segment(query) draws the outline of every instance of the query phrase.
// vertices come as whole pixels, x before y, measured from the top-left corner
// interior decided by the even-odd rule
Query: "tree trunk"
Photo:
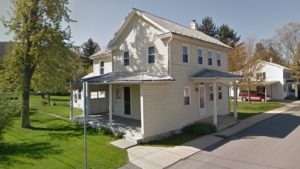
[[[248,84],[248,102],[251,104],[250,89],[250,84]]]
[[[22,94],[22,105],[21,122],[21,127],[24,128],[29,128],[30,126],[30,119],[29,117],[30,113],[29,109],[30,93],[30,86],[32,75],[32,71],[31,73],[30,67],[25,65],[24,68],[23,77]]]

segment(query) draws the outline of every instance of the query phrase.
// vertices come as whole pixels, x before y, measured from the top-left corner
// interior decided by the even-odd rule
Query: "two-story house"
[[[269,62],[265,61],[259,61],[257,64],[258,69],[255,73],[250,85],[243,83],[239,84],[238,90],[238,94],[241,92],[248,92],[248,88],[250,87],[250,91],[254,93],[265,95],[269,97],[273,100],[283,100],[287,97],[293,96],[294,97],[298,97],[298,90],[296,83],[292,80],[291,73],[290,69],[286,67],[272,62],[272,58],[271,57]],[[233,96],[233,88],[231,91],[231,96]]]
[[[94,72],[88,75],[82,79],[83,89],[79,91],[81,99],[80,104],[89,115],[106,113],[107,117],[107,122],[109,126],[119,125],[118,120],[132,120],[128,123],[139,125],[140,139],[147,140],[159,135],[168,133],[179,129],[186,125],[200,120],[205,118],[212,117],[214,124],[218,125],[218,115],[224,115],[229,114],[230,110],[229,101],[229,83],[241,78],[240,76],[227,73],[228,69],[228,57],[227,55],[231,48],[218,40],[211,37],[197,30],[197,25],[195,21],[191,23],[190,27],[186,27],[141,10],[132,9],[113,38],[109,43],[106,50],[95,54],[91,56],[94,62]],[[81,101],[86,97],[86,101]]]

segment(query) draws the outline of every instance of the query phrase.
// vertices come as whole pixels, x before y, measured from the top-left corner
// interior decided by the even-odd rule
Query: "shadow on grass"
[[[11,166],[17,163],[22,164],[31,164],[30,162],[22,161],[15,158],[17,157],[25,157],[29,159],[36,160],[42,159],[45,158],[50,155],[58,154],[62,152],[62,150],[58,149],[53,145],[47,142],[40,142],[36,143],[1,143],[0,146],[0,163],[4,164],[7,166]]]
[[[51,101],[63,102],[70,101],[70,99],[56,98],[51,98]]]

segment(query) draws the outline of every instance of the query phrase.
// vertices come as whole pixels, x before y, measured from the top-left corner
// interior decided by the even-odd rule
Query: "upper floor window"
[[[182,48],[183,64],[184,63],[188,63],[188,46],[183,45]]]
[[[203,64],[203,54],[202,49],[199,48],[198,51],[198,64]]]
[[[155,50],[154,46],[150,47],[148,49],[148,62],[149,64],[154,63],[155,63]]]
[[[266,78],[266,73],[264,72],[259,72],[261,73],[257,73],[256,76],[256,80],[261,81],[261,80],[265,80]]]
[[[217,65],[217,66],[221,66],[221,58],[220,53],[216,53]]]
[[[212,65],[212,51],[209,50],[208,53],[208,65]]]
[[[124,52],[123,60],[124,62],[124,66],[128,66],[129,64],[129,52],[127,51],[128,52]]]
[[[104,74],[104,61],[100,61],[100,74]]]
[[[192,89],[188,86],[185,86],[184,89],[184,105],[190,105],[191,90]]]

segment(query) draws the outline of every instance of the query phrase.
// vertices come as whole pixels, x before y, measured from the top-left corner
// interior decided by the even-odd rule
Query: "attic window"
[[[128,52],[124,52],[124,56],[123,60],[124,62],[124,66],[128,66],[129,64],[129,52],[127,51]]]
[[[148,62],[149,64],[154,63],[155,63],[155,50],[154,46],[150,47],[148,49]]]

